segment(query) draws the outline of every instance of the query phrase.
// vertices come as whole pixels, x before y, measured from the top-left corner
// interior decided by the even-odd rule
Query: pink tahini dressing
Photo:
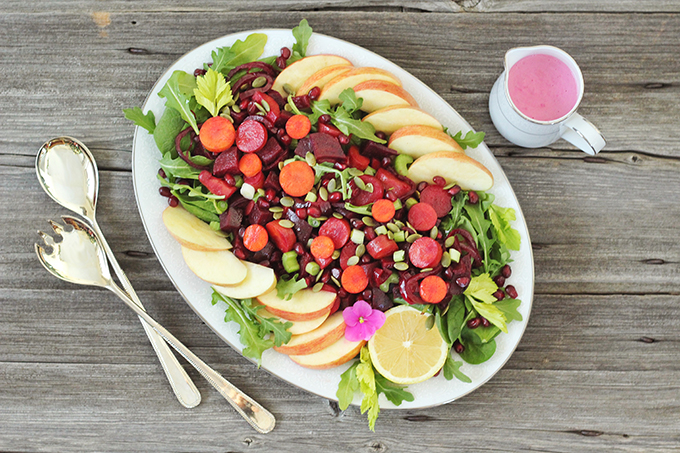
[[[541,121],[551,121],[560,118],[569,112],[575,105],[578,99],[578,93],[577,84],[574,76],[566,64],[557,58],[549,55],[541,54],[526,56],[519,60],[509,71],[508,85],[510,98],[519,111],[530,118]]]

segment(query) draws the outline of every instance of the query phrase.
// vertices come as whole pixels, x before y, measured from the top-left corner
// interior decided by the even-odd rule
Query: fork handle
[[[192,408],[197,406],[201,401],[201,395],[197,388],[167,344],[161,336],[145,322],[141,322],[145,331],[164,371],[174,393],[180,403],[187,408]],[[127,293],[137,306],[144,310],[142,303],[124,272],[120,266],[108,244],[94,217],[89,223],[97,235],[112,267]]]
[[[111,286],[106,287],[117,295],[141,318],[161,336],[201,374],[234,408],[255,430],[263,434],[272,431],[275,425],[275,418],[270,412],[250,397],[237,388],[204,362],[141,308],[119,287],[111,282]]]

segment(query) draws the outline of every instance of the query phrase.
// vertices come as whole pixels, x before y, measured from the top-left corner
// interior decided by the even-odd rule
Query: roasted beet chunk
[[[227,232],[234,232],[238,230],[241,225],[243,218],[243,211],[234,207],[230,207],[227,211],[220,215],[220,230]]]
[[[263,148],[256,152],[262,161],[263,167],[267,171],[272,169],[285,154],[285,151],[274,137],[270,137],[266,143]]]
[[[382,168],[377,171],[376,176],[380,181],[384,187],[386,192],[393,192],[396,198],[403,198],[410,195],[414,189],[413,184],[401,179],[394,174]]]
[[[312,133],[299,141],[295,153],[304,158],[308,152],[312,152],[318,162],[324,162],[341,163],[347,165],[348,159],[338,141],[327,134],[321,133]]]
[[[273,220],[273,214],[267,209],[261,207],[259,203],[255,203],[252,210],[248,216],[248,220],[250,224],[258,224],[263,226],[267,223]]]
[[[282,189],[280,185],[278,175],[274,172],[269,171],[264,183],[264,188],[266,189],[270,189],[278,192],[282,190]]]
[[[356,206],[361,206],[369,204],[383,198],[384,190],[380,180],[375,177],[368,175],[362,175],[360,178],[368,188],[369,183],[373,188],[372,192],[366,190],[362,190],[358,188],[354,180],[350,181],[350,186],[352,189],[352,193],[351,202]]]
[[[372,141],[368,141],[364,146],[361,153],[364,156],[371,158],[376,158],[380,159],[384,157],[390,157],[398,155],[397,151],[390,148],[384,145]]]
[[[222,177],[226,174],[236,175],[240,173],[238,166],[238,152],[236,147],[232,147],[225,151],[220,153],[215,160],[213,168],[213,175],[217,177]]]
[[[292,208],[286,211],[286,218],[291,221],[294,225],[293,229],[296,235],[299,242],[303,243],[307,243],[311,236],[313,228],[311,226],[306,220],[298,217]]]
[[[393,306],[394,304],[390,298],[383,292],[377,287],[372,287],[372,299],[371,303],[373,308],[383,311],[385,311]]]

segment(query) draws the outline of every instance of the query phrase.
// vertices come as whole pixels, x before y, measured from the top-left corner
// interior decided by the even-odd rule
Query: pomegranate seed
[[[483,327],[488,327],[490,326],[490,322],[485,318],[484,319],[482,316],[481,321]]]
[[[380,160],[376,158],[372,158],[371,163],[371,167],[372,167],[376,170],[382,168]]]
[[[276,192],[272,189],[267,189],[265,192],[265,198],[269,201],[271,202],[276,196]]]
[[[346,169],[347,167],[347,165],[340,162],[336,162],[334,165],[334,168],[340,171],[342,171]]]
[[[166,179],[167,177],[165,171],[161,168],[160,170],[159,168],[158,174],[161,178]]]
[[[338,292],[338,297],[342,298],[343,299],[348,297],[348,295],[347,291],[343,289],[339,289]],[[340,277],[335,277],[338,278]]]
[[[199,68],[194,71],[194,77],[202,76],[206,74],[207,71]]]
[[[381,161],[381,163],[382,167],[386,168],[391,166],[392,165],[392,161],[391,158],[387,157],[383,157]]]
[[[336,267],[331,269],[331,276],[337,279],[340,279],[341,275],[341,269]]]
[[[259,109],[256,107],[255,102],[252,101],[248,103],[247,107],[247,111],[249,115],[254,115],[258,113],[259,113]]]
[[[456,353],[461,354],[464,352],[465,348],[458,340],[456,340],[453,345],[453,348]]]
[[[384,140],[388,137],[387,136],[384,132],[380,131],[376,131],[378,132],[375,132],[375,136],[378,138],[382,140]]]
[[[318,122],[324,124],[329,124],[331,120],[331,116],[328,114],[324,114],[319,117]]]
[[[242,239],[245,233],[245,227],[240,227],[238,231],[238,237]]]
[[[239,248],[240,249],[235,249],[234,252],[233,252],[236,257],[242,260],[244,260],[246,259],[246,255],[244,251],[243,250]]]
[[[296,242],[293,247],[293,250],[299,255],[303,255],[305,252],[305,248],[303,244],[299,242]]]
[[[367,289],[362,292],[362,297],[364,301],[369,301],[369,303],[372,299],[372,291],[371,289]]]
[[[257,201],[259,207],[263,209],[269,209],[270,205],[270,203],[264,198],[260,197]]]
[[[246,110],[250,102],[248,99],[243,99],[239,105],[239,106],[241,110]]]
[[[293,101],[295,105],[298,109],[305,109],[310,107],[310,99],[308,95],[304,95],[300,96],[296,96],[292,98]]]
[[[283,146],[287,148],[291,145],[292,141],[292,139],[289,135],[284,133],[280,136],[279,141]]]
[[[349,136],[342,134],[337,137],[338,142],[342,145],[348,145],[350,141],[350,140]]]
[[[310,206],[307,211],[308,211],[308,215],[314,218],[322,217],[321,216],[321,209],[316,206]]]
[[[512,272],[510,266],[506,264],[501,270],[501,275],[506,279],[510,277]]]
[[[417,191],[422,192],[427,186],[428,188],[428,183],[423,181],[424,182],[420,182],[416,187]]]
[[[318,99],[321,91],[319,87],[317,86],[315,86],[309,90],[308,95],[310,99],[310,100],[315,101]]]
[[[160,187],[159,190],[160,195],[164,197],[169,197],[172,195],[170,189],[167,187]]]
[[[310,276],[305,277],[305,280],[308,287],[313,285],[314,283],[314,277],[310,275]]]
[[[287,59],[282,57],[283,56],[280,56],[276,58],[276,65],[281,69],[285,69],[287,64]]]
[[[479,201],[479,197],[477,193],[473,191],[470,191],[468,194],[468,200],[470,204],[475,204]]]
[[[469,278],[471,277],[458,277],[455,282],[458,286],[462,288],[466,288],[469,284],[471,279]]]
[[[231,175],[227,173],[228,174],[225,174],[223,178],[226,183],[232,186],[234,186],[236,183],[235,178]]]
[[[493,296],[499,301],[504,299],[505,297],[505,293],[503,292],[504,291],[500,289],[493,293]]]
[[[454,272],[452,268],[450,267],[444,271],[445,276],[449,279],[453,277]]]
[[[391,191],[387,191],[387,192],[385,195],[386,198],[391,201],[396,201],[397,197],[396,193],[394,191],[390,190]]]
[[[308,213],[306,208],[297,208],[295,212],[298,217],[302,219],[306,219]]]
[[[321,182],[322,186],[322,187],[327,188],[328,185],[331,179],[333,179],[333,177],[334,176],[330,175],[332,177],[328,178],[323,178]]]
[[[331,274],[329,269],[325,269],[323,273],[321,278],[320,279],[321,282],[326,283],[330,280]]]
[[[246,216],[250,215],[255,205],[253,201],[251,199],[247,205],[245,209],[245,214]]]
[[[169,206],[173,207],[177,207],[179,205],[179,201],[177,197],[173,196],[171,196],[168,198],[168,202]]]
[[[502,275],[498,275],[493,279],[497,286],[499,287],[503,287],[505,284],[505,279]]]
[[[340,192],[334,192],[330,194],[329,193],[328,200],[333,203],[342,201],[342,193]]]
[[[471,329],[475,329],[475,328],[479,327],[482,322],[480,318],[478,317],[471,319],[467,322],[467,326]]]
[[[461,187],[457,185],[454,185],[453,187],[448,190],[448,194],[452,196],[454,196],[461,192]]]
[[[358,229],[360,229],[364,227],[365,226],[362,220],[355,218],[356,219],[351,219],[350,222],[353,228]]]
[[[515,299],[519,296],[518,295],[517,291],[513,285],[508,285],[505,289],[506,294],[510,297],[510,298]]]
[[[443,177],[439,176],[435,176],[433,179],[433,183],[438,186],[440,186],[442,187],[446,185],[446,181]]]
[[[291,51],[290,49],[286,47],[282,47],[280,51],[280,56],[287,60],[291,55]]]
[[[280,202],[280,198],[275,196],[271,201],[272,205],[278,205]]]
[[[366,264],[370,262],[372,260],[370,255],[366,254],[361,257],[361,262],[362,264]]]
[[[190,180],[186,179],[177,179],[175,182],[176,184],[181,185],[190,185]]]

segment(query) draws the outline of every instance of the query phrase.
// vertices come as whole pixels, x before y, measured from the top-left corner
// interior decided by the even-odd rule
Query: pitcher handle
[[[594,125],[577,113],[574,113],[561,127],[561,137],[576,146],[589,155],[596,155],[606,144],[605,138],[598,129]]]

